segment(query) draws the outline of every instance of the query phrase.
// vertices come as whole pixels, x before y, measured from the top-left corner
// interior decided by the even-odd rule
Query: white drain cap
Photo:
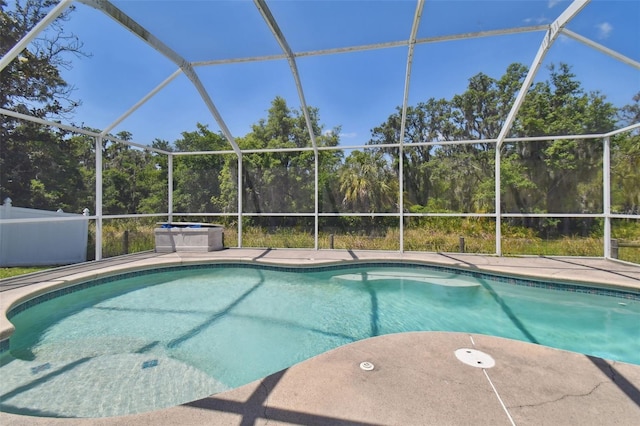
[[[489,355],[483,352],[474,349],[462,348],[455,351],[455,355],[457,359],[466,364],[474,367],[481,368],[491,368],[495,366],[495,360]]]
[[[370,371],[374,369],[374,365],[372,363],[368,362],[365,361],[365,362],[360,363],[360,368],[365,371]]]

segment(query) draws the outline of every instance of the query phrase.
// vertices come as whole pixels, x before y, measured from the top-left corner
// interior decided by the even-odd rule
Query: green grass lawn
[[[47,269],[51,267],[5,267],[0,269],[0,279],[10,278],[16,276],[22,275]]]

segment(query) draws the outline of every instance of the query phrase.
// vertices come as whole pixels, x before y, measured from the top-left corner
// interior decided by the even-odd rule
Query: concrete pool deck
[[[347,425],[422,425],[487,424],[496,425],[571,424],[594,425],[609,424],[640,425],[640,366],[622,363],[502,338],[464,333],[416,332],[381,336],[353,343],[330,351],[245,386],[180,406],[129,416],[93,419],[50,419],[0,413],[0,425],[162,425],[166,424],[187,425],[267,425],[306,424]],[[210,253],[144,253],[64,268],[0,282],[0,304],[4,312],[12,303],[30,293],[127,270],[163,265],[236,260],[299,266],[357,260],[408,260],[473,270],[620,287],[640,290],[640,266],[600,259],[565,257],[499,257],[464,254],[408,253],[333,250],[329,251],[292,250],[231,249]],[[464,364],[454,354],[458,349],[478,350],[491,356],[496,361],[493,368],[480,368]],[[372,371],[361,370],[360,363],[366,361],[375,365]]]

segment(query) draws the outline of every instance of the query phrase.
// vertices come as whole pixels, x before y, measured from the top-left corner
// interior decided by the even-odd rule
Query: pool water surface
[[[470,276],[428,268],[365,267],[298,272],[229,266],[225,268],[178,270],[136,276],[84,289],[40,303],[9,318],[17,328],[10,341],[10,351],[1,355],[0,410],[31,415],[63,417],[103,417],[142,412],[183,403],[243,385],[331,349],[372,336],[409,331],[447,331],[477,333],[510,338],[640,365],[640,301],[571,291],[552,290],[505,283],[482,276]]]

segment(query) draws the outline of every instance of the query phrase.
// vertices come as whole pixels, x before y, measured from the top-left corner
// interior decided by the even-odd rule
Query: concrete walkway
[[[489,336],[461,333],[418,332],[381,336],[357,342],[335,349],[243,387],[180,406],[137,415],[95,419],[58,419],[38,418],[0,413],[1,425],[203,425],[274,425],[297,424],[335,425],[455,425],[471,423],[485,425],[565,425],[640,424],[640,366],[616,362],[527,343]],[[601,259],[528,257],[524,258],[500,258],[488,256],[416,253],[407,254],[376,252],[232,249],[219,252],[198,254],[143,254],[70,268],[47,282],[45,274],[0,283],[5,290],[0,296],[3,309],[28,292],[114,272],[151,266],[224,260],[242,260],[268,263],[306,265],[353,260],[410,260],[480,270],[628,288],[633,290],[640,289],[640,267]],[[361,362],[373,363],[373,371],[360,369]],[[471,366],[458,359],[456,352],[470,358]],[[496,362],[493,368],[483,354],[490,356]]]

